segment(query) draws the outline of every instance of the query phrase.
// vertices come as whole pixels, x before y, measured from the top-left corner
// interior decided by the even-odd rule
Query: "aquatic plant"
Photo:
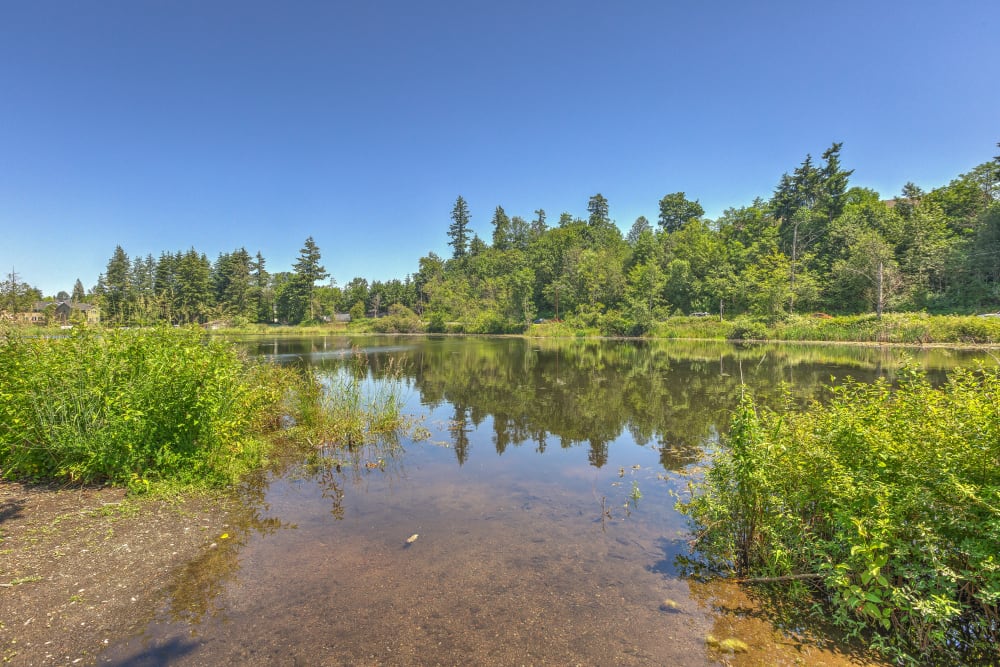
[[[288,437],[315,443],[353,446],[379,436],[390,434],[404,425],[405,419],[402,414],[402,370],[398,361],[392,360],[378,370],[379,377],[370,377],[368,359],[361,350],[354,350],[345,366],[332,372],[323,372],[309,368],[303,370],[303,380],[292,400],[295,425]]]
[[[1000,369],[956,370],[940,388],[930,385],[923,373],[909,366],[899,373],[896,388],[884,380],[872,384],[850,383],[832,390],[830,403],[803,409],[766,410],[745,393],[733,416],[731,433],[701,482],[692,483],[692,497],[677,506],[693,520],[695,551],[709,568],[750,582],[783,584],[807,608],[814,604],[851,635],[861,636],[899,662],[978,662],[995,655],[1000,629]]]

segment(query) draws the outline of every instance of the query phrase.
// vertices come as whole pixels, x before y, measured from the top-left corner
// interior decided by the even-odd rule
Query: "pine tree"
[[[130,260],[122,247],[118,245],[107,265],[106,270],[99,282],[99,287],[103,302],[103,309],[108,320],[113,323],[122,324],[128,322],[127,303],[129,288]]]
[[[448,230],[448,235],[450,239],[449,243],[453,248],[453,258],[458,259],[464,258],[468,254],[470,214],[466,201],[459,195],[452,210],[451,217],[453,221]]]
[[[493,234],[493,248],[503,251],[509,249],[511,242],[511,223],[502,206],[497,206],[491,223],[494,229]]]
[[[313,299],[313,292],[317,281],[324,279],[330,275],[320,263],[321,255],[318,247],[310,235],[306,240],[298,258],[293,266],[294,272],[294,285],[289,286],[292,291],[288,294],[290,301],[290,321],[298,322],[303,319],[307,310],[310,320],[315,319],[315,305]]]

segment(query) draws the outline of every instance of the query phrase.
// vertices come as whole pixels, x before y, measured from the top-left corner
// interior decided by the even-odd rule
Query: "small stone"
[[[411,544],[418,540],[419,534],[414,534],[412,535],[406,539],[406,544]]]

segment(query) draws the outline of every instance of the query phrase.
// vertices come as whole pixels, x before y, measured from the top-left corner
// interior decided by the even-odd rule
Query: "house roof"
[[[50,306],[54,305],[55,307],[66,306],[74,310],[86,311],[95,307],[91,304],[68,301],[39,301],[34,303],[33,308],[33,312],[41,312]]]

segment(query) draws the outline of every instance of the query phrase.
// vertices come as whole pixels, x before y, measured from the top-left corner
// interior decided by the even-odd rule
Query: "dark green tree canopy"
[[[693,201],[688,200],[684,192],[676,192],[664,196],[659,203],[659,225],[665,232],[673,232],[678,230],[692,219],[700,218],[704,213],[704,209],[697,200]]]

